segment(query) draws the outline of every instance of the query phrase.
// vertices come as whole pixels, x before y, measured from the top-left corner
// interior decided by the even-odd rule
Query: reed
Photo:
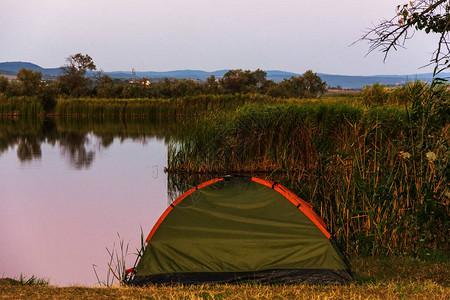
[[[307,104],[248,105],[227,113],[217,114],[200,122],[198,127],[185,133],[186,140],[169,145],[168,158],[168,171],[170,175],[200,174],[256,174],[282,182],[314,206],[328,225],[340,245],[350,253],[373,255],[426,251],[439,249],[450,250],[446,236],[449,223],[448,154],[449,120],[440,123],[433,113],[424,113],[413,105],[405,108],[400,106],[376,106],[367,108],[361,105],[313,102]],[[426,111],[438,111],[434,106]]]
[[[116,117],[143,117],[166,116],[200,116],[212,111],[233,109],[241,105],[248,103],[267,103],[277,101],[270,97],[258,94],[237,94],[235,95],[205,95],[187,96],[179,98],[159,99],[102,99],[80,98],[67,99],[61,98],[58,101],[53,114],[62,117],[95,117],[99,118]]]
[[[438,89],[440,97],[449,97],[448,84],[444,84],[442,83],[438,85],[432,82],[431,86],[425,82],[418,80],[412,82],[408,82],[403,85],[400,85],[393,87],[384,86],[380,84],[375,84],[371,86],[365,86],[361,93],[361,99],[363,103],[369,106],[376,105],[391,104],[404,105],[409,103],[413,100],[416,101],[425,99],[429,97],[435,97]]]
[[[93,264],[92,266],[99,286],[103,286],[108,287],[114,286],[115,282],[122,286],[126,284],[127,280],[126,267],[127,262],[126,261],[127,257],[131,254],[128,252],[129,248],[129,242],[125,244],[124,238],[123,240],[118,232],[117,235],[119,239],[118,246],[116,249],[116,244],[115,242],[111,248],[106,247],[106,250],[109,256],[109,261],[107,264],[108,268],[106,274],[106,278],[103,280],[100,279],[96,270],[97,265]]]
[[[0,117],[5,116],[39,116],[44,114],[44,110],[42,105],[41,100],[36,97],[19,96],[15,97],[8,97],[4,94],[0,94]]]

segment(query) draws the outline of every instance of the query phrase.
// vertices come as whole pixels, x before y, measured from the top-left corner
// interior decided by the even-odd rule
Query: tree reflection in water
[[[93,164],[97,151],[108,148],[117,137],[122,141],[129,138],[139,141],[145,144],[149,138],[154,138],[166,140],[176,138],[178,132],[185,124],[172,120],[157,118],[151,119],[116,120],[68,119],[59,119],[17,118],[0,118],[0,156],[10,148],[17,146],[17,157],[22,162],[41,159],[42,155],[41,145],[45,143],[54,146],[59,146],[61,154],[68,159],[70,166],[75,169],[87,169]]]
[[[64,156],[68,157],[70,165],[76,169],[89,168],[92,164],[94,160],[95,156],[95,150],[87,150],[87,148],[90,144],[90,139],[87,134],[83,134],[71,132],[61,133],[59,139],[59,144],[61,152]]]
[[[20,161],[24,162],[25,161],[30,161],[34,159],[40,159],[42,155],[41,146],[40,148],[41,142],[34,136],[27,136],[23,137],[19,137],[18,139],[17,146],[17,155]]]

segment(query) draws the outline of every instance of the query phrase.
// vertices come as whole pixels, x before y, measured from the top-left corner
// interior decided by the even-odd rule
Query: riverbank
[[[267,104],[272,103],[284,102],[288,100],[281,99],[259,94],[246,94],[204,95],[190,96],[170,98],[144,98],[122,99],[84,98],[70,98],[60,97],[56,100],[55,105],[51,111],[46,111],[42,102],[38,97],[27,97],[23,96],[17,97],[8,97],[4,94],[0,94],[0,116],[7,117],[54,117],[77,118],[83,117],[96,118],[121,118],[144,117],[175,117],[202,116],[212,111],[222,111],[234,109],[249,103]]]
[[[328,286],[299,284],[289,285],[261,285],[247,284],[237,285],[163,286],[158,287],[154,286],[140,288],[134,287],[82,287],[78,286],[62,287],[31,285],[22,285],[11,283],[0,283],[0,299],[110,299],[114,298],[127,299],[272,299],[276,298],[285,299],[422,299],[448,299],[450,295],[450,264],[447,259],[440,259],[422,260],[403,257],[382,258],[384,259],[358,257],[351,261],[352,268],[355,280],[349,284],[337,286],[332,285]]]

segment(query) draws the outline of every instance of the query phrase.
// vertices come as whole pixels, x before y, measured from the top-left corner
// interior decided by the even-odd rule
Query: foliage
[[[38,97],[41,103],[42,109],[43,109],[45,113],[52,113],[54,110],[57,104],[58,91],[59,91],[57,84],[53,83],[41,86],[39,90]]]
[[[267,89],[267,94],[274,97],[278,97],[287,98],[291,97],[300,98],[310,98],[319,96],[325,93],[327,84],[321,80],[321,78],[315,73],[309,70],[297,77],[294,76],[289,79],[285,79],[278,84],[272,83]]]
[[[266,80],[267,73],[259,69],[253,71],[247,70],[237,69],[235,70],[230,70],[224,74],[224,75],[219,81],[222,86],[226,92],[234,94],[235,93],[254,93],[260,91],[262,87],[266,84],[267,78]]]
[[[30,96],[43,95],[43,101],[46,111],[51,111],[55,106],[54,101],[46,100],[51,98],[55,99],[58,95],[65,97],[88,97],[104,99],[127,99],[152,98],[163,99],[201,95],[236,94],[260,94],[287,98],[291,97],[308,98],[319,96],[326,91],[326,85],[317,74],[308,69],[303,75],[278,83],[267,79],[267,73],[260,69],[254,71],[238,69],[226,72],[222,78],[217,79],[212,75],[204,82],[192,79],[171,79],[167,78],[150,80],[144,77],[133,81],[119,80],[113,80],[109,75],[101,75],[101,71],[88,78],[88,71],[95,71],[96,67],[91,57],[87,54],[78,53],[68,57],[66,66],[61,67],[63,74],[58,77],[57,84],[41,84],[42,73],[24,69],[19,71],[18,78],[19,82],[9,82],[6,78],[0,77],[0,93],[5,93],[9,96]],[[41,86],[51,85],[51,88],[39,91]]]
[[[137,98],[153,98],[164,99],[189,96],[226,94],[230,95],[239,94],[260,94],[278,97],[286,97],[309,98],[318,96],[322,94],[326,91],[326,83],[321,80],[317,74],[309,70],[299,77],[294,77],[281,83],[277,83],[266,79],[266,72],[259,69],[254,71],[237,69],[238,70],[230,70],[221,78],[216,80],[215,76],[211,76],[204,82],[191,79],[173,79],[165,78],[162,80],[155,80],[151,82],[147,79],[137,80],[134,82],[115,82],[109,76],[105,75],[99,78],[89,94],[99,98],[118,98],[122,99]]]
[[[103,75],[99,80],[96,87],[97,91],[97,96],[101,98],[112,98],[115,96],[114,83],[113,79],[109,76],[107,75]]]
[[[18,82],[20,83],[21,95],[28,96],[32,96],[37,94],[39,90],[39,88],[41,84],[42,73],[38,71],[34,72],[30,69],[26,69],[22,68],[18,71],[17,78]]]
[[[421,103],[427,99],[434,99],[439,103],[441,103],[440,107],[444,107],[445,98],[449,98],[450,94],[447,89],[448,85],[446,84],[438,84],[435,82],[430,85],[424,82],[418,80],[413,82],[408,82],[402,86],[390,87],[379,84],[375,84],[371,86],[365,86],[363,89],[361,94],[364,104],[368,106],[388,104],[406,105],[409,106],[413,103]]]
[[[266,103],[276,101],[273,99],[263,95],[253,94],[244,94],[242,95],[206,95],[186,96],[182,98],[154,99],[110,99],[72,98],[59,100],[55,109],[54,114],[59,116],[78,117],[82,116],[111,117],[176,116],[199,116],[215,110],[228,110],[233,109],[246,103]]]
[[[365,86],[362,91],[362,95],[364,103],[369,106],[377,104],[384,104],[387,102],[388,98],[388,88],[380,84],[375,84],[371,86]]]
[[[7,91],[8,83],[9,85],[9,80],[5,77],[1,75],[0,76],[0,93],[3,93]]]
[[[21,68],[17,75],[17,82],[14,81],[10,82],[8,80],[4,81],[0,79],[0,91],[5,94],[0,96],[0,114],[9,115],[37,115],[52,112],[56,104],[56,100],[59,90],[55,83],[45,84],[41,79],[42,75],[41,72],[35,72],[30,69]]]
[[[68,95],[79,97],[87,94],[87,89],[91,79],[85,77],[87,71],[96,70],[96,67],[91,57],[87,54],[84,55],[80,53],[78,53],[67,58],[67,65],[61,68],[63,73],[58,79],[59,84],[62,92]]]
[[[19,96],[9,97],[0,94],[0,116],[4,115],[15,116],[37,116],[43,114],[44,112],[41,101],[35,96],[31,97]]]
[[[211,75],[211,76],[207,78],[204,86],[203,91],[206,94],[216,94],[220,92],[219,90],[220,88],[219,84],[214,75]]]

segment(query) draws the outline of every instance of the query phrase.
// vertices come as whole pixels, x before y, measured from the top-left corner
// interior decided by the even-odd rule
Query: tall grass
[[[216,110],[226,110],[233,109],[246,103],[266,103],[275,101],[273,98],[258,94],[237,94],[235,95],[207,95],[187,96],[179,98],[159,99],[96,99],[84,98],[66,99],[62,98],[58,100],[54,113],[55,115],[60,116],[81,117],[85,116],[96,117],[143,117],[166,116],[182,116],[203,115],[208,112]]]
[[[437,96],[436,92],[439,91],[439,97],[447,97],[449,93],[445,91],[449,86],[446,84],[435,85],[433,82],[432,87],[425,82],[418,80],[412,82],[407,82],[406,84],[393,87],[384,86],[380,84],[375,84],[371,86],[365,86],[361,93],[362,100],[367,106],[389,104],[398,104],[402,105],[410,103],[413,99],[415,101],[429,97],[435,97]]]
[[[41,103],[41,100],[37,97],[25,97],[27,96],[8,97],[5,95],[0,93],[0,116],[38,116],[44,114],[44,109]]]
[[[163,99],[162,98],[154,99],[145,98],[139,99],[109,99],[87,98],[66,98],[62,97],[57,100],[54,108],[45,110],[44,107],[45,101],[37,97],[9,97],[4,94],[0,94],[0,116],[40,116],[45,115],[76,118],[84,117],[107,118],[112,117],[116,118],[131,117],[177,116],[205,115],[208,112],[216,110],[226,110],[233,109],[241,105],[248,103],[268,103],[277,101],[278,100],[265,95],[257,94],[247,94],[203,95],[187,96]]]
[[[205,119],[195,130],[189,129],[183,142],[170,144],[168,156],[168,170],[170,174],[186,174],[201,173],[215,176],[227,173],[254,174],[278,180],[291,188],[306,200],[312,203],[328,225],[337,240],[348,252],[370,255],[426,251],[430,249],[444,249],[448,251],[449,203],[448,173],[449,167],[449,120],[442,120],[442,114],[437,107],[426,108],[427,114],[421,111],[426,105],[413,104],[406,107],[378,106],[367,108],[363,106],[334,103],[311,103],[302,105],[284,104],[260,106],[252,105]]]
[[[116,249],[116,244],[115,242],[111,248],[106,247],[106,250],[109,256],[109,261],[107,264],[108,268],[106,274],[106,278],[103,280],[100,279],[96,270],[97,265],[93,264],[93,270],[97,279],[99,286],[104,286],[108,287],[113,286],[116,282],[120,285],[125,285],[127,280],[126,266],[127,264],[126,260],[129,255],[128,251],[129,247],[129,243],[125,244],[125,242],[118,232],[117,234],[119,241],[118,247]]]

